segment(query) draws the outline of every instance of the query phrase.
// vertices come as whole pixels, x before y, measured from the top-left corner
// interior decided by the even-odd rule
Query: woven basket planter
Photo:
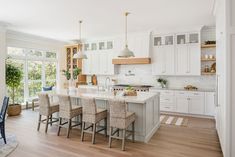
[[[8,112],[8,116],[16,116],[20,115],[21,111],[21,105],[19,104],[15,104],[17,105],[9,105],[8,110],[7,114]]]

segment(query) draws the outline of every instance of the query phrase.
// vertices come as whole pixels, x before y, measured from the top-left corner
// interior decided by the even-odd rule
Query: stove
[[[114,91],[122,91],[126,88],[129,87],[133,87],[135,91],[140,92],[148,92],[151,87],[152,87],[154,86],[146,85],[138,85],[124,84],[116,84],[118,85],[114,85],[113,88]]]

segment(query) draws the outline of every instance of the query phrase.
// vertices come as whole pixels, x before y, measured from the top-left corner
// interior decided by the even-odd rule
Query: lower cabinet
[[[179,92],[181,93],[177,93],[176,96],[176,112],[184,113],[188,113],[189,109],[188,100],[189,102],[189,100],[185,93]]]
[[[160,94],[160,110],[166,112],[174,112],[186,114],[205,115],[210,116],[214,116],[215,110],[214,92],[200,92],[188,91],[168,90],[162,90],[158,89],[160,90],[150,90],[150,92],[159,92]]]
[[[194,95],[190,95],[188,98],[189,112],[191,114],[199,114],[203,115],[205,113],[204,109],[205,110],[204,96],[204,92],[202,93],[191,93]]]

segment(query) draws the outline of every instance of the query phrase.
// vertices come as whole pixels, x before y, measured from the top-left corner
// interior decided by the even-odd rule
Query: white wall
[[[5,94],[5,66],[6,50],[6,32],[5,27],[0,25],[0,57],[1,55],[0,60],[0,106],[2,105],[2,101]]]

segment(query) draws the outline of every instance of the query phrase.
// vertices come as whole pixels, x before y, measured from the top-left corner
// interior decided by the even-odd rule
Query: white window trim
[[[46,81],[55,81],[57,85],[58,71],[58,56],[56,52],[52,51],[50,52],[54,52],[56,54],[56,58],[47,58],[45,53],[50,51],[32,49],[32,50],[36,51],[40,51],[43,52],[42,57],[32,56],[28,56],[27,52],[31,49],[24,48],[22,48],[25,52],[25,56],[9,55],[7,53],[7,57],[10,57],[10,59],[13,59],[22,61],[24,65],[23,66],[24,74],[23,78],[24,86],[24,102],[25,102],[33,97],[29,97],[29,88],[28,84],[32,82],[42,82],[42,87],[45,87],[46,83]],[[38,61],[42,62],[42,76],[41,80],[29,80],[28,77],[28,61]],[[46,80],[45,71],[45,62],[49,62],[57,64],[56,65],[56,79],[54,79]],[[16,48],[21,48],[19,47],[13,47]],[[9,47],[11,47],[10,45]]]

